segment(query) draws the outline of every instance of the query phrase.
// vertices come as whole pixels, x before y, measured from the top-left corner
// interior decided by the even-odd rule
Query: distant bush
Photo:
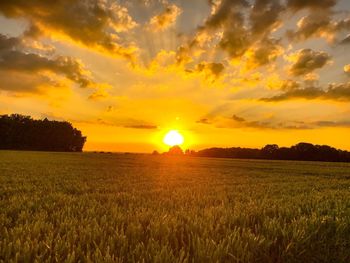
[[[83,137],[81,132],[73,127],[69,122],[59,121],[51,121],[47,119],[39,120],[35,120],[30,117],[17,114],[10,115],[0,115],[0,149],[28,150],[49,151],[77,152],[81,152],[87,137]]]
[[[180,146],[176,145],[174,146],[172,146],[169,150],[169,151],[162,154],[166,155],[175,156],[180,156],[184,155],[183,151]]]

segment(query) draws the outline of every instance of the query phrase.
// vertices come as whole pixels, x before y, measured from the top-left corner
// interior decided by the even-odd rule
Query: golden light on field
[[[184,137],[176,130],[172,130],[168,132],[163,139],[163,142],[167,145],[172,147],[173,146],[178,145],[182,145],[184,142]]]

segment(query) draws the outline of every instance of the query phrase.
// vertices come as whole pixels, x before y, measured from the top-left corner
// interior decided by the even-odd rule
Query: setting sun
[[[184,140],[184,138],[179,132],[175,130],[170,130],[165,136],[163,140],[163,141],[166,145],[171,146],[179,145],[183,144]]]

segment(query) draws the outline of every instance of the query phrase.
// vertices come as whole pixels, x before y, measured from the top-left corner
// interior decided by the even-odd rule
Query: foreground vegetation
[[[73,153],[16,152],[0,151],[0,262],[184,262],[350,262],[350,164],[305,162],[217,159],[161,156]]]

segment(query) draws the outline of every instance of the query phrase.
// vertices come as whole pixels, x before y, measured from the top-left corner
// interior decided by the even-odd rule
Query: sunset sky
[[[69,121],[88,137],[84,150],[98,150],[144,152],[167,149],[161,140],[169,130],[177,130],[186,138],[183,148],[200,149],[214,146],[223,147],[261,147],[269,143],[288,146],[301,142],[331,145],[338,148],[350,150],[350,0],[337,0],[168,0],[59,0],[53,1],[31,0],[0,1],[0,114],[20,113],[34,117]]]

